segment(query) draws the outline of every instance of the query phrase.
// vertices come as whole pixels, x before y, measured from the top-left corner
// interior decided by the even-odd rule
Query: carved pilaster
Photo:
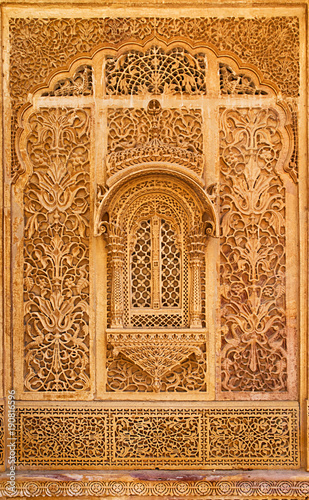
[[[188,249],[190,272],[191,279],[190,288],[190,328],[202,328],[202,309],[201,276],[205,258],[206,238],[204,225],[194,227],[188,238]]]
[[[105,230],[101,231],[106,235],[108,242],[108,246],[107,246],[111,264],[112,274],[111,301],[111,328],[116,328],[123,327],[123,277],[124,255],[124,238],[121,229],[113,224],[105,223],[104,226]]]

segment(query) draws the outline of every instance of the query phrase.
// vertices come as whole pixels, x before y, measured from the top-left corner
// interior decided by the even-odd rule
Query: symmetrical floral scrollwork
[[[251,108],[239,108],[235,110],[221,109],[221,139],[220,144],[221,166],[221,286],[222,372],[221,391],[242,391],[283,392],[287,390],[287,352],[286,329],[285,274],[285,190],[275,167],[282,147],[282,139],[279,130],[279,118],[277,112],[271,109]]]
[[[133,95],[149,93],[157,95],[160,94],[206,94],[206,55],[201,53],[195,56],[190,55],[186,50],[180,47],[166,52],[161,47],[153,46],[145,53],[133,50],[117,58],[113,57],[107,59],[106,68],[106,92],[110,95]]]
[[[292,445],[290,433],[291,415],[280,415],[280,428],[277,426],[278,422],[278,413],[270,414],[269,410],[262,411],[258,414],[244,415],[240,411],[234,413],[229,409],[227,410],[217,410],[215,415],[210,417],[209,422],[209,454],[212,459],[217,458],[219,464],[224,464],[226,456],[230,459],[234,456],[239,460],[243,461],[243,465],[250,467],[250,457],[255,455],[257,463],[261,458],[262,460],[273,452],[272,443],[276,441],[277,452],[283,455],[290,449]]]
[[[77,69],[73,76],[60,80],[54,85],[53,90],[42,93],[42,96],[77,96],[81,95],[85,96],[93,94],[92,71],[92,67],[89,65],[85,65]]]
[[[135,462],[136,458],[162,465],[167,462],[172,465],[180,462],[189,464],[189,460],[200,462],[201,458],[201,434],[198,432],[201,426],[202,412],[189,410],[178,412],[178,415],[171,414],[169,410],[156,410],[151,416],[146,414],[140,415],[131,412],[130,418],[125,418],[121,415],[115,416],[115,455],[119,462],[124,464],[128,460]]]
[[[88,109],[44,108],[30,116],[29,121],[30,132],[27,138],[27,151],[33,170],[24,192],[25,237],[24,242],[24,292],[25,336],[25,390],[30,391],[74,391],[87,390],[89,386],[89,334],[88,330],[89,288],[89,174],[90,117]]]
[[[156,100],[151,100],[148,106],[147,111],[143,109],[130,109],[120,108],[108,110],[108,146],[107,167],[108,175],[112,175],[118,171],[134,164],[153,161],[165,161],[176,162],[181,165],[192,170],[201,175],[203,167],[203,139],[201,127],[202,123],[201,110],[187,109],[162,109],[160,103]]]
[[[232,408],[189,404],[181,407],[170,403],[168,408],[155,405],[149,406],[124,404],[121,408],[105,402],[103,406],[96,404],[83,408],[76,406],[44,406],[22,405],[17,408],[17,432],[16,451],[17,465],[45,468],[53,466],[57,468],[118,468],[131,469],[138,466],[147,468],[162,467],[178,468],[183,467],[212,469],[216,467],[221,468],[267,467],[271,464],[273,468],[297,467],[299,463],[298,424],[298,406],[286,406],[252,407],[244,405]]]
[[[108,334],[107,391],[136,392],[147,392],[151,391],[160,392],[184,392],[198,390],[207,391],[206,378],[206,335],[188,332],[182,333],[130,333],[122,332]]]
[[[229,65],[223,63],[219,63],[220,85],[220,91],[222,95],[226,94],[231,95],[267,95],[268,93],[264,90],[257,89],[255,84],[252,78],[246,74],[242,73],[237,74]]]

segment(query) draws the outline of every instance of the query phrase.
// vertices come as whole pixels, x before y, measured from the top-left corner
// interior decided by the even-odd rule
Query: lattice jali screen
[[[210,468],[220,465],[220,468],[249,467],[262,468],[270,464],[274,467],[297,467],[299,462],[299,446],[297,432],[297,421],[298,411],[296,406],[283,407],[273,406],[251,409],[241,406],[232,409],[197,406],[161,408],[151,405],[147,408],[130,406],[114,407],[108,404],[100,405],[93,405],[86,408],[65,405],[61,408],[50,406],[22,406],[18,408],[18,423],[19,443],[17,454],[19,466],[35,468],[53,467],[60,468],[79,468],[83,466],[87,468],[150,468],[167,466],[171,468]]]
[[[22,468],[55,469],[131,469],[138,468],[195,469],[296,468],[300,465],[297,355],[298,263],[294,250],[298,243],[297,220],[299,167],[301,160],[298,148],[298,19],[279,18],[271,25],[293,52],[286,83],[272,58],[256,55],[251,42],[243,42],[243,25],[266,37],[270,19],[154,18],[139,19],[87,19],[66,19],[57,26],[67,48],[46,58],[46,67],[30,69],[28,89],[17,95],[25,74],[18,75],[12,58],[11,91],[14,102],[12,135],[16,136],[15,117],[20,125],[12,158],[15,175],[13,189],[13,347],[15,354],[14,386],[18,402],[18,466]],[[39,50],[46,50],[56,32],[53,20],[11,20],[12,56],[16,55],[21,35],[27,27],[41,27]],[[70,33],[71,27],[82,41],[82,55]],[[31,56],[32,40],[24,50]],[[228,35],[232,22],[235,36]],[[88,35],[81,34],[87,23]]]

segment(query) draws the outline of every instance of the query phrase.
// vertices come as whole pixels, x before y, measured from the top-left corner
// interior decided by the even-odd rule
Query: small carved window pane
[[[163,220],[161,222],[161,297],[162,307],[180,307],[180,254],[179,247],[177,243],[177,235],[170,222]]]
[[[151,227],[150,220],[143,220],[140,225],[137,231],[137,237],[132,256],[131,278],[132,280],[132,307],[151,307]]]
[[[177,239],[177,233],[171,222],[161,218],[156,215],[147,220],[143,220],[139,223],[134,242],[131,257],[131,286],[132,308],[151,308],[159,312],[161,309],[181,308],[181,258],[180,245]]]

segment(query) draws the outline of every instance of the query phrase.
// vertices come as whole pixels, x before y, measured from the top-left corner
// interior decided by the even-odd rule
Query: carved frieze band
[[[244,468],[248,467],[261,468],[296,468],[299,462],[298,427],[298,410],[297,406],[252,408],[247,406],[231,408],[219,407],[154,407],[109,407],[105,404],[104,407],[33,407],[25,406],[17,408],[17,462],[18,466],[41,468],[108,468],[113,467],[127,469],[136,468]]]
[[[169,480],[148,481],[140,479],[132,480],[117,479],[111,480],[90,480],[84,481],[75,478],[67,481],[55,480],[41,481],[33,479],[26,481],[16,481],[16,489],[13,493],[9,490],[7,482],[0,481],[0,497],[22,497],[26,498],[39,497],[85,497],[89,498],[96,497],[117,497],[166,498],[174,497],[185,498],[194,498],[208,500],[215,498],[237,498],[245,500],[249,498],[268,500],[287,500],[291,498],[301,500],[309,495],[309,480],[240,480],[236,479],[188,481],[184,480],[177,481]]]
[[[287,350],[285,280],[285,191],[283,183],[276,170],[277,161],[282,147],[282,143],[277,112],[271,109],[251,108],[240,108],[232,110],[221,108],[221,135],[220,146],[221,168],[220,208],[221,214],[221,330],[222,334],[221,367],[222,372],[221,391],[280,393],[287,391]]]
[[[24,191],[25,234],[24,239],[24,322],[25,326],[24,381],[26,391],[55,392],[88,390],[89,386],[89,248],[89,197],[90,109],[81,109],[49,108],[33,113],[29,119],[30,132],[27,138],[27,151],[32,167],[32,171]]]
[[[195,44],[211,44],[219,50],[233,52],[245,62],[255,65],[262,71],[265,77],[277,83],[283,94],[297,96],[299,84],[299,21],[297,17],[262,17],[249,19],[241,18],[186,18],[126,18],[58,19],[14,18],[10,19],[10,37],[11,55],[10,86],[13,100],[22,102],[31,88],[43,81],[54,68],[60,67],[77,54],[90,52],[95,47],[106,42],[116,44],[132,41],[138,41],[158,37],[167,40],[182,37]]]
[[[108,113],[108,147],[107,166],[108,176],[131,165],[154,161],[172,161],[192,170],[201,176],[203,165],[203,150],[202,121],[201,110],[187,109],[162,109],[160,103],[153,98],[146,109],[109,108]]]

